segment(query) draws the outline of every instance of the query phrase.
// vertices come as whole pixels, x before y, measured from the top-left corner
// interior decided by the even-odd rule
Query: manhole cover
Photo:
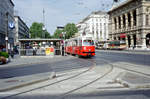
[[[15,82],[19,82],[19,80],[7,80],[9,81],[5,81],[5,83],[10,83]]]

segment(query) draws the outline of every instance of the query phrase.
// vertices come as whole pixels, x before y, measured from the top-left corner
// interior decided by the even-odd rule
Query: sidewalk
[[[6,64],[0,65],[0,69],[2,67],[8,67],[19,66],[31,64],[38,64],[50,62],[51,59],[54,59],[51,61],[56,61],[57,59],[56,58],[60,57],[61,59],[61,56],[47,57],[41,57],[37,56],[36,58],[36,56],[32,57],[22,57],[18,55],[15,55],[13,59],[11,57],[11,61],[10,62]]]
[[[104,50],[98,49],[95,51],[100,51],[109,52],[122,53],[135,54],[141,54],[150,55],[150,50]]]

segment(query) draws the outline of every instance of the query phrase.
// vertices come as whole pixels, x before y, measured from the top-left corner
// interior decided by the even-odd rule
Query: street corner
[[[115,81],[121,84],[125,87],[129,88],[130,89],[150,89],[150,77],[147,76],[142,74],[131,72],[123,71],[125,72],[121,72],[115,79]]]

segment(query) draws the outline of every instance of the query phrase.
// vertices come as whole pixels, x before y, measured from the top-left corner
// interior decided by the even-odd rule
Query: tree
[[[78,30],[75,24],[73,23],[68,23],[64,28],[64,32],[66,32],[65,38],[67,39],[71,38],[74,34],[78,32]]]
[[[43,26],[45,26],[41,23],[36,22],[32,23],[32,26],[30,28],[31,39],[32,38],[50,38],[50,34],[46,31],[48,30],[43,30]],[[45,35],[45,36],[44,37],[44,35]]]
[[[56,30],[54,33],[53,38],[62,38],[62,34],[63,30],[57,29]]]

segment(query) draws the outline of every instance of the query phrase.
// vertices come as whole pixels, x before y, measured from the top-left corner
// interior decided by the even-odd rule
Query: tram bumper
[[[82,54],[80,55],[85,56],[95,56],[95,52],[82,52]]]

